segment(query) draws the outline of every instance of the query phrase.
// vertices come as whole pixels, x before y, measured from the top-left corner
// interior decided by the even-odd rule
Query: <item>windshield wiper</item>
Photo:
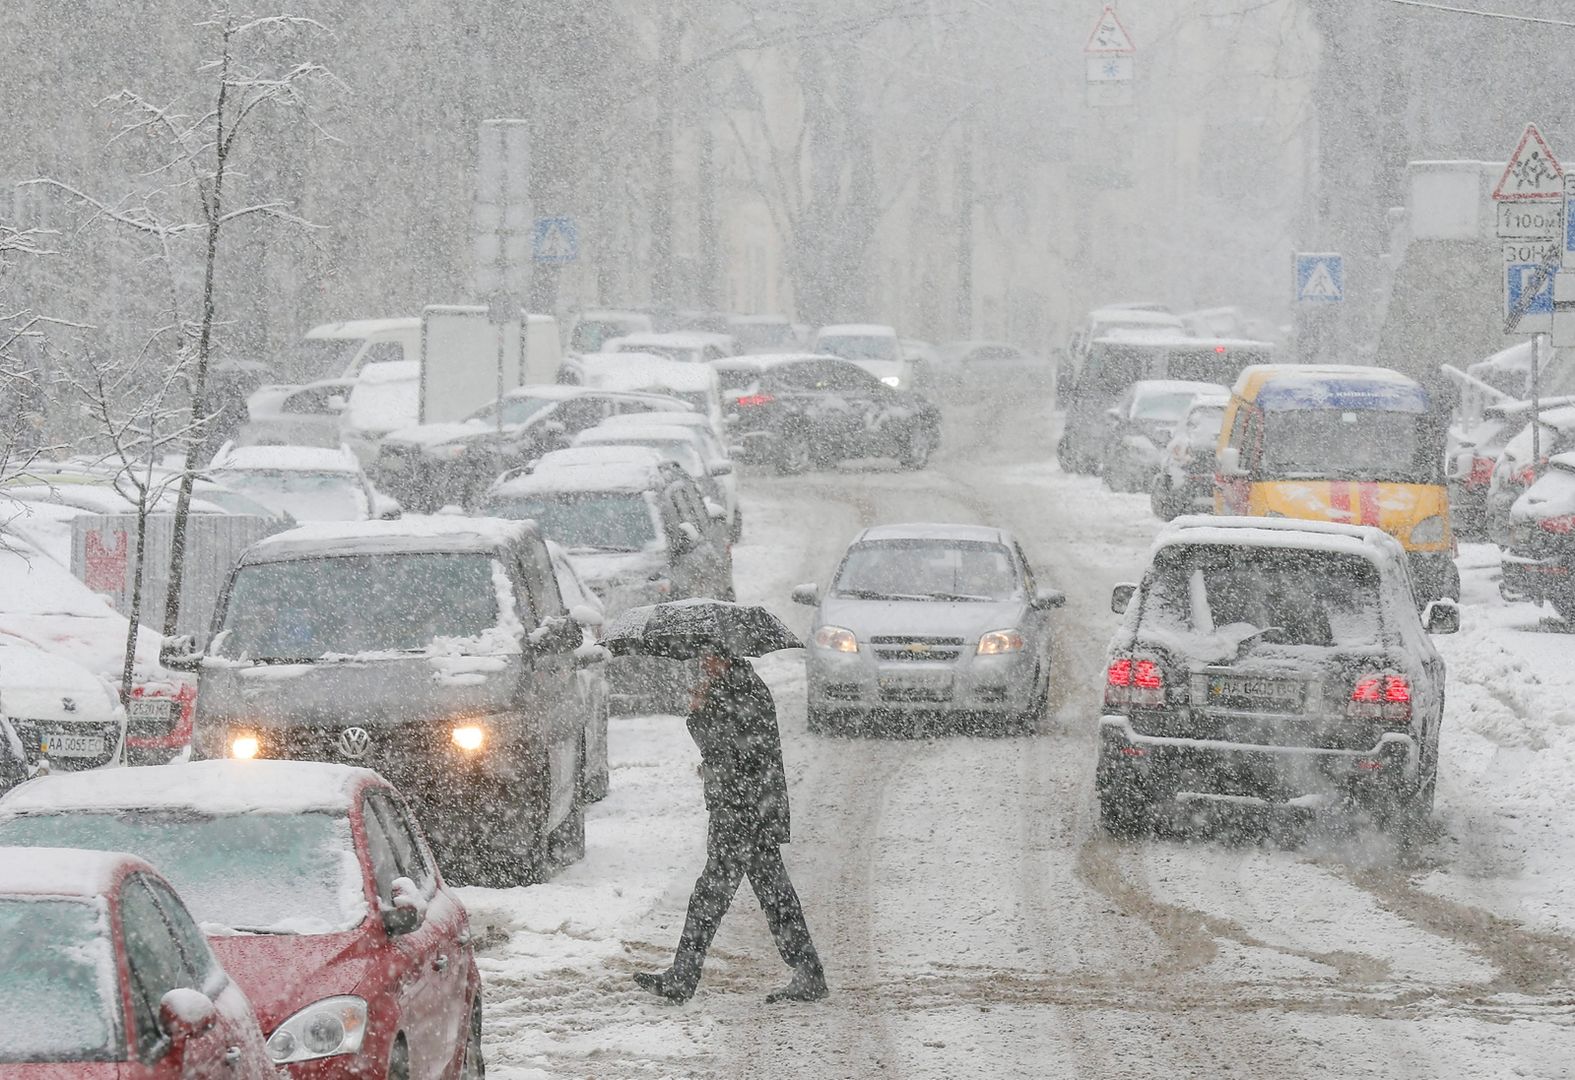
[[[850,596],[854,598],[872,600],[917,601],[929,601],[937,598],[931,595],[901,594],[886,593],[871,590],[851,589],[839,590],[839,595]]]
[[[932,593],[928,598],[941,601],[976,602],[988,602],[994,600],[994,597],[970,594],[942,593]]]
[[[244,927],[229,927],[229,929],[239,934],[248,934],[264,936],[298,936],[297,931],[279,929]]]

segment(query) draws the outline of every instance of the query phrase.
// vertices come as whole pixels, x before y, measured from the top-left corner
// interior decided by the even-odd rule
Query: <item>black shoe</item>
[[[680,986],[673,978],[672,973],[669,971],[660,973],[638,972],[633,975],[633,979],[638,987],[674,1003],[682,1003],[692,998],[693,990]]]
[[[809,970],[801,969],[796,972],[788,985],[767,995],[766,1003],[775,1003],[788,1001],[807,1002],[822,1000],[829,996],[829,990],[822,971],[817,967]]]

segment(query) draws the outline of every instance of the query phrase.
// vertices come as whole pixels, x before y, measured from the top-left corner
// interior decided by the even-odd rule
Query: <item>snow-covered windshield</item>
[[[496,497],[487,504],[484,511],[492,516],[519,520],[534,519],[545,537],[571,551],[637,551],[658,545],[660,536],[659,522],[652,506],[641,492],[571,492],[512,497]]]
[[[1136,398],[1132,412],[1133,419],[1151,422],[1173,424],[1179,420],[1196,395],[1191,391],[1155,391],[1144,393]]]
[[[60,847],[135,854],[155,866],[175,887],[194,918],[207,933],[325,934],[353,929],[368,916],[361,866],[356,856],[348,817],[342,813],[314,812],[210,815],[183,809],[130,809],[116,812],[73,810],[0,819],[0,844],[29,847]]]
[[[815,351],[852,361],[867,360],[899,360],[897,339],[889,336],[871,335],[838,335],[818,338]]]
[[[703,356],[702,347],[668,344],[634,343],[619,347],[618,352],[631,352],[656,355],[668,360],[684,363],[699,362]]]
[[[484,554],[456,553],[389,554],[296,559],[245,566],[236,575],[214,651],[221,657],[274,662],[309,662],[325,656],[426,649],[439,639],[474,638],[499,623],[492,557]]]
[[[371,515],[366,493],[355,474],[340,472],[320,472],[301,470],[249,470],[217,470],[211,474],[215,480],[279,513],[287,513],[300,522],[365,520]]]
[[[523,396],[511,396],[504,399],[502,410],[502,422],[507,425],[516,425],[523,424],[543,411],[559,403],[561,399]],[[495,402],[476,411],[471,417],[494,425],[498,420],[498,410]]]
[[[120,1013],[114,951],[109,935],[107,912],[102,901],[87,899],[0,897],[0,1032],[0,1063],[9,1064],[108,1060],[119,1057],[115,1017]]]
[[[832,591],[838,595],[869,599],[978,600],[1006,600],[1022,594],[1022,583],[1010,550],[1000,544],[932,539],[869,541],[852,546],[837,573]]]
[[[1324,478],[1411,483],[1436,483],[1441,473],[1442,457],[1426,436],[1424,417],[1413,413],[1361,410],[1298,409],[1266,412],[1259,474],[1266,479],[1315,479]]]
[[[1188,415],[1186,429],[1187,446],[1194,450],[1212,448],[1217,444],[1223,421],[1224,407],[1196,408]]]
[[[1350,554],[1277,547],[1258,548],[1215,545],[1173,545],[1162,550],[1154,560],[1151,583],[1142,618],[1205,635],[1243,625],[1257,631],[1279,628],[1272,640],[1282,644],[1333,647],[1371,646],[1379,640],[1381,598],[1377,571],[1368,560]]]

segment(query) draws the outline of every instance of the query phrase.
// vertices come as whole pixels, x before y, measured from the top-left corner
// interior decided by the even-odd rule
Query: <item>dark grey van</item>
[[[198,758],[257,757],[344,762],[374,769],[396,784],[413,803],[448,875],[469,882],[508,885],[543,880],[554,865],[583,856],[584,727],[577,709],[576,670],[583,632],[565,611],[545,545],[532,523],[437,516],[385,522],[319,524],[278,534],[249,548],[234,569],[215,615],[212,636],[202,653],[168,657],[174,666],[200,672],[193,747]]]

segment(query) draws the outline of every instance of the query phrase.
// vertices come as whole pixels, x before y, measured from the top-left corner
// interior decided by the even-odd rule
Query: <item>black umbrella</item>
[[[643,655],[679,660],[693,659],[705,652],[714,651],[733,656],[760,656],[777,651],[804,647],[800,641],[777,617],[763,607],[706,599],[694,599],[628,609],[606,626],[600,643],[615,655]]]

